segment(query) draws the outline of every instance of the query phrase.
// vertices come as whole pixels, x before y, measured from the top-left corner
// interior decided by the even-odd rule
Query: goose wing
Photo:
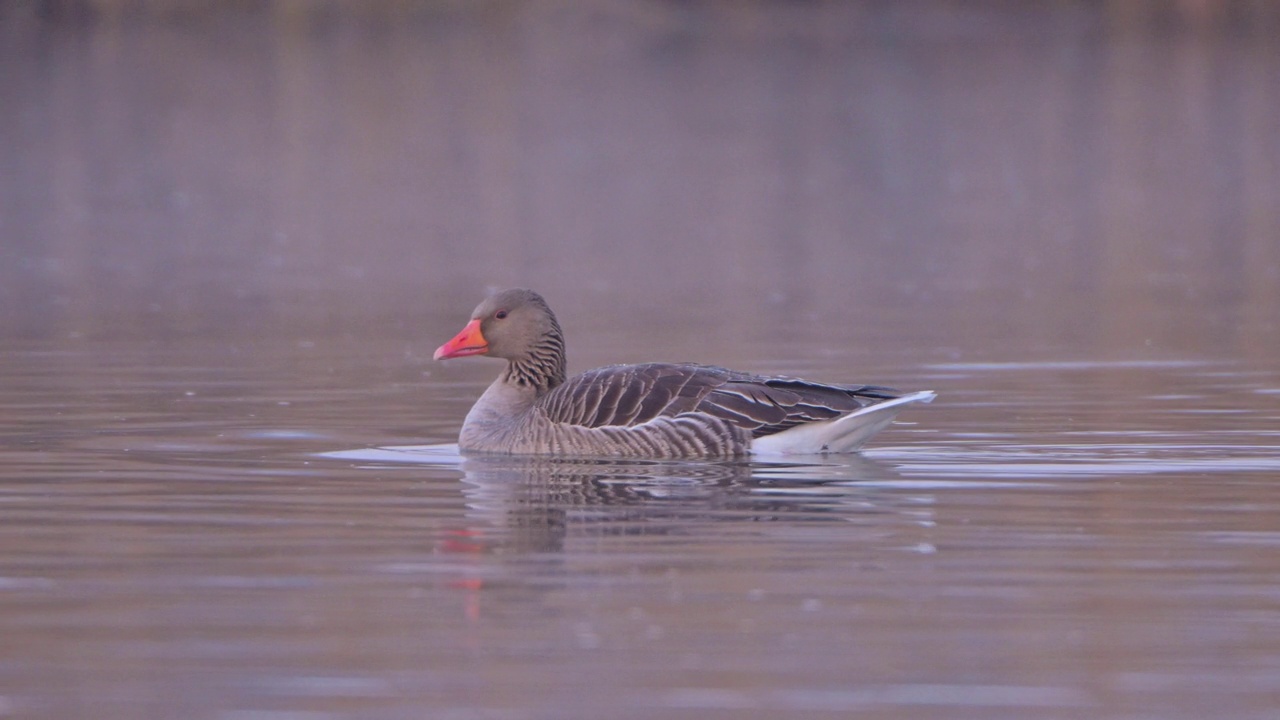
[[[750,431],[753,437],[767,436],[799,425],[836,418],[882,401],[898,397],[901,393],[890,388],[862,385],[835,385],[818,383],[786,377],[748,375],[735,373],[731,379],[713,390],[704,397],[696,410],[716,416]]]
[[[650,363],[635,365],[619,365],[597,368],[571,378],[542,397],[539,404],[552,422],[588,427],[634,426],[665,416],[672,416],[695,411],[705,396],[728,380],[728,371],[708,366],[681,364]]]
[[[898,391],[877,386],[820,384],[787,377],[759,376],[707,365],[654,363],[637,365],[620,365],[598,368],[573,377],[544,396],[539,402],[551,422],[588,427],[636,426],[660,417],[690,413],[710,415],[747,430],[755,437],[770,435],[804,423],[831,419],[900,395]]]

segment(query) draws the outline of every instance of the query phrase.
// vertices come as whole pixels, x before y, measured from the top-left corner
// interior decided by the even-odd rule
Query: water
[[[385,5],[134,8],[108,3],[6,4],[0,17],[0,507],[0,717],[255,720],[358,718],[1271,718],[1280,704],[1280,253],[1277,13],[1269,5],[1112,3],[999,9],[804,4]],[[469,405],[499,369],[492,361],[430,362],[490,285],[538,287],[561,315],[574,371],[613,361],[676,360],[938,391],[856,456],[763,463],[463,459],[450,446]]]
[[[5,712],[16,717],[208,717],[212,718],[677,716],[1148,717],[1265,717],[1280,694],[1280,554],[1277,371],[1225,361],[923,364],[913,369],[942,393],[937,403],[911,412],[863,456],[766,464],[528,461],[460,458],[446,448],[396,459],[362,449],[375,442],[445,441],[482,383],[397,382],[399,355],[372,369],[338,345],[280,345],[248,356],[166,344],[164,349],[77,342],[60,350],[21,348],[3,353],[5,459],[0,594]],[[1034,382],[1035,392],[992,392],[993,386]],[[1177,394],[1115,393],[1145,383]]]

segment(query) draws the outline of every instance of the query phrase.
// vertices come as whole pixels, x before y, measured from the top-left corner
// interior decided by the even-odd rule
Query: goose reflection
[[[707,523],[788,521],[811,522],[847,521],[853,516],[899,512],[908,505],[914,514],[931,505],[908,493],[886,491],[884,482],[902,480],[893,467],[861,455],[816,464],[690,461],[598,460],[470,456],[462,464],[467,523],[473,538],[489,537],[492,552],[557,552],[563,550],[567,535],[676,535],[695,531]]]

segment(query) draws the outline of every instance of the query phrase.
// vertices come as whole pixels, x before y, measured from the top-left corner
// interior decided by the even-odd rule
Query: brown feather
[[[689,412],[710,415],[751,432],[756,437],[775,433],[802,423],[834,418],[880,400],[898,396],[896,391],[880,387],[827,385],[782,377],[758,376],[705,365],[653,363],[637,365],[618,365],[599,368],[574,376],[539,400],[550,421],[591,428],[640,425],[660,417],[672,417]]]
[[[752,441],[802,424],[845,416],[869,405],[900,397],[898,391],[873,386],[827,385],[788,377],[760,376],[707,365],[658,363],[601,367],[566,380],[563,335],[553,313],[539,294],[516,288],[499,293],[481,303],[471,316],[480,323],[486,354],[508,360],[507,368],[474,405],[459,435],[459,445],[466,451],[667,457],[726,457],[751,453]],[[436,351],[438,356],[453,346],[449,344]]]

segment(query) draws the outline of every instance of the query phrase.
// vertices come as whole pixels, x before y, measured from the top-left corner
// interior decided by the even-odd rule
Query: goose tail
[[[857,451],[873,436],[888,426],[900,411],[910,404],[931,402],[937,395],[932,391],[918,391],[868,406],[848,414],[829,420],[800,425],[772,435],[756,438],[752,441],[751,452],[756,455],[814,454],[829,453],[848,453]]]

